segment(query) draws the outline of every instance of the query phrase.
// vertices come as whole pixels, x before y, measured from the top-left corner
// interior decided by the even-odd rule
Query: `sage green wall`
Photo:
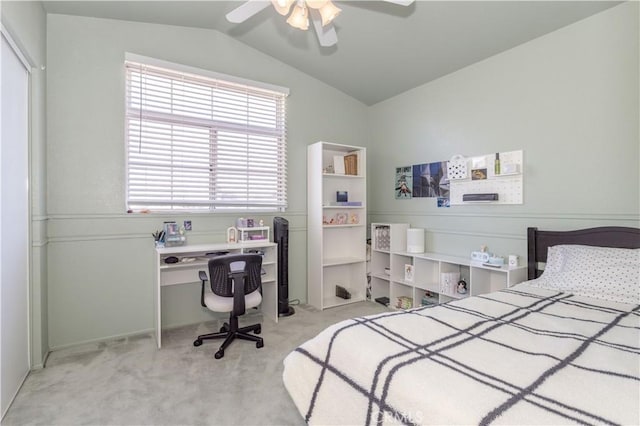
[[[639,226],[639,53],[638,2],[627,2],[371,107],[369,111],[370,134],[369,169],[379,171],[369,177],[369,219],[374,222],[404,222],[427,229],[427,250],[463,256],[485,244],[498,255],[517,254],[526,259],[526,227],[562,230],[604,225]],[[394,200],[394,167],[447,160],[455,154],[473,156],[520,149],[524,150],[524,205],[469,205],[437,208],[434,198]]]
[[[49,348],[48,344],[47,297],[47,227],[46,204],[46,117],[45,106],[46,72],[42,67],[46,65],[46,16],[41,2],[21,1],[3,1],[0,6],[2,23],[33,66],[30,76],[30,89],[31,93],[30,108],[30,142],[29,153],[30,157],[31,235],[30,284],[31,336],[31,364],[33,368],[41,368]]]
[[[160,228],[164,220],[192,220],[194,230],[188,234],[189,243],[224,242],[226,228],[234,223],[237,214],[129,215],[125,214],[124,121],[124,55],[128,52],[287,87],[292,91],[287,101],[288,131],[288,210],[280,215],[290,220],[290,297],[306,301],[306,146],[318,140],[326,140],[355,145],[366,145],[366,107],[352,98],[303,73],[218,32],[209,30],[60,15],[47,15],[47,77],[49,210],[49,345],[54,348],[148,330],[153,327],[152,278],[152,231]],[[209,319],[212,315],[199,307],[199,284],[164,289],[163,320],[168,327]],[[256,217],[270,224],[274,215]]]
[[[54,348],[147,330],[152,327],[152,241],[148,235],[165,220],[192,219],[194,230],[188,235],[191,243],[224,241],[224,231],[237,215],[128,215],[124,213],[124,81],[122,63],[126,51],[288,87],[292,90],[288,103],[288,148],[289,210],[281,215],[290,220],[290,297],[306,300],[306,146],[318,140],[368,146],[370,221],[406,222],[428,229],[427,249],[464,256],[483,243],[499,254],[517,253],[524,257],[526,226],[566,229],[606,225],[638,225],[639,209],[638,3],[626,3],[369,108],[342,93],[274,59],[214,31],[60,15],[47,16],[47,101],[49,344]],[[433,199],[397,201],[393,198],[394,166],[444,160],[459,152],[469,156],[520,149],[525,153],[525,204],[516,206],[460,206],[438,210]],[[197,307],[198,284],[164,289],[164,322],[174,326],[211,318]],[[273,216],[257,216],[269,223]]]

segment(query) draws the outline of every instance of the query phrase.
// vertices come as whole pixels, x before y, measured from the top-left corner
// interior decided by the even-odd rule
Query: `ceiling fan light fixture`
[[[330,23],[339,15],[342,10],[336,6],[329,0],[322,6],[319,10],[322,20],[322,25],[325,26]]]
[[[303,4],[297,3],[294,8],[292,12],[286,22],[293,27],[303,30],[307,30],[309,25],[308,12],[306,6]]]
[[[315,9],[319,9],[326,5],[326,3],[330,2],[330,0],[306,0],[306,3],[309,8]]]
[[[291,8],[291,6],[294,2],[296,0],[271,0],[272,4],[278,13],[284,16],[288,15]]]

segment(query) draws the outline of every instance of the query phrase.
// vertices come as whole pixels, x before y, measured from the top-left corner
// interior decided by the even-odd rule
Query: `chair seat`
[[[204,301],[208,309],[215,312],[233,312],[233,297],[223,297],[215,294],[210,290],[205,292]],[[262,301],[262,297],[259,290],[254,291],[245,295],[245,309],[253,308],[259,305]]]

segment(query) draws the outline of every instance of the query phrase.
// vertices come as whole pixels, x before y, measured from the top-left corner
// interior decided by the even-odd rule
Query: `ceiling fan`
[[[324,47],[329,47],[337,44],[337,35],[332,20],[342,11],[330,0],[249,0],[227,14],[226,18],[229,22],[236,23],[241,23],[268,7],[269,5],[273,5],[277,12],[284,16],[288,16],[287,23],[293,27],[303,30],[307,30],[309,25],[309,17],[313,25],[320,45]],[[410,5],[415,0],[383,0],[383,1],[404,6]]]

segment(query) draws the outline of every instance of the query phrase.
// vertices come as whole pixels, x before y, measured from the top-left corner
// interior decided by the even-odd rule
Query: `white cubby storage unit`
[[[308,279],[308,303],[319,309],[323,309],[359,301],[365,300],[367,284],[366,265],[366,148],[323,142],[317,142],[308,147],[307,209]],[[354,154],[357,159],[357,174],[334,173],[333,170],[343,170],[334,166],[336,161],[341,161],[344,156]],[[341,286],[351,294],[349,299],[336,296],[336,286]],[[347,192],[348,202],[338,202],[337,192]]]
[[[499,268],[485,266],[471,262],[470,259],[433,253],[421,253],[393,252],[391,258],[390,307],[396,307],[397,298],[403,296],[412,298],[412,307],[421,307],[423,299],[429,304],[436,303],[444,303],[454,300],[500,290],[522,282],[526,280],[526,266],[510,267],[504,266]],[[442,285],[443,273],[457,273],[467,284],[467,292],[463,294],[457,292],[456,280],[451,288]],[[405,265],[413,265],[413,281],[405,280]]]
[[[373,223],[371,226],[371,254],[370,273],[371,301],[383,297],[390,298],[390,279],[391,253],[397,251],[402,251],[406,250],[406,236],[409,225],[405,223]]]
[[[445,303],[449,301],[491,292],[506,288],[526,280],[526,266],[493,268],[472,262],[467,258],[457,257],[433,253],[410,253],[406,251],[408,223],[372,223],[371,228],[371,300],[383,297],[389,297],[389,307],[396,308],[399,298],[411,298],[411,307],[421,307],[423,300],[428,304]],[[451,288],[442,285],[443,275],[449,273],[459,274],[459,278],[467,282],[467,292],[463,294],[457,292],[457,279]],[[410,265],[411,273],[406,273],[407,265]],[[386,267],[390,273],[385,272]]]

